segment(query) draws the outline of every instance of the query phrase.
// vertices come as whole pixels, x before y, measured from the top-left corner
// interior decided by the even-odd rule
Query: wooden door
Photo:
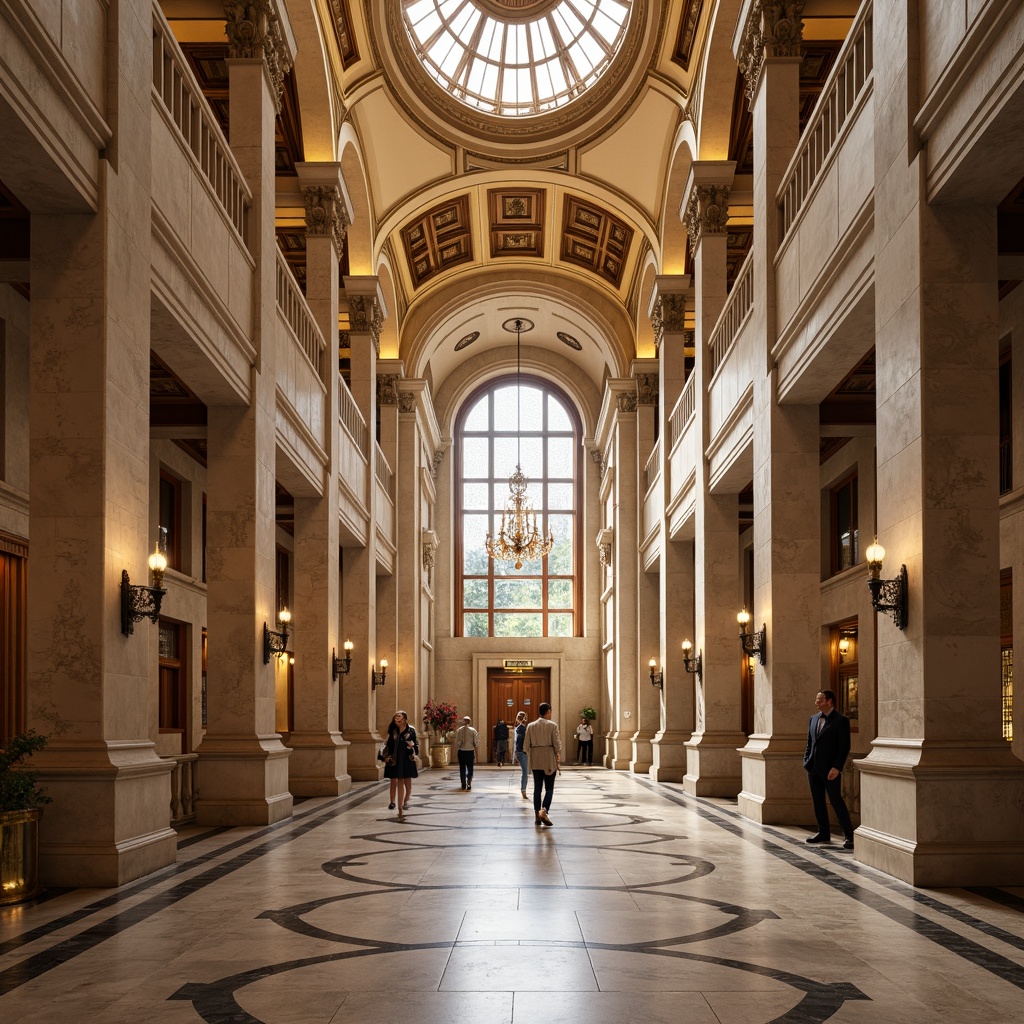
[[[537,717],[539,703],[550,701],[550,669],[538,669],[528,674],[506,673],[497,669],[488,673],[488,714],[485,732],[481,728],[481,748],[486,751],[486,757],[479,757],[489,763],[494,763],[493,731],[500,717],[509,727],[509,751],[514,750],[513,731],[515,719],[519,711],[524,711],[529,722]]]

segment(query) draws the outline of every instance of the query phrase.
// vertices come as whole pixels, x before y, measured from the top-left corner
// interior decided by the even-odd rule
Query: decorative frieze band
[[[701,238],[705,235],[725,234],[728,219],[730,187],[726,185],[700,184],[695,186],[686,210],[685,220],[691,257],[695,254]]]
[[[284,77],[291,68],[292,62],[273,0],[223,0],[226,20],[225,31],[228,41],[229,58],[260,58],[264,60],[273,88],[272,92],[277,112],[280,113]]]
[[[350,333],[370,333],[375,350],[378,355],[380,351],[380,335],[383,324],[383,314],[380,305],[373,296],[355,294],[348,297]]]
[[[744,86],[748,104],[752,104],[757,83],[764,60],[773,57],[799,57],[802,38],[802,14],[806,0],[754,0],[745,25],[738,61],[745,80]]]
[[[316,185],[303,188],[305,203],[305,220],[307,235],[328,236],[332,237],[339,260],[342,255],[342,244],[348,224],[348,219],[340,189],[336,186],[327,186]]]

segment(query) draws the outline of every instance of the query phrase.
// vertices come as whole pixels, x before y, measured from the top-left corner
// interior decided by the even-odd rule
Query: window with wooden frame
[[[167,567],[182,572],[182,481],[161,468],[159,490],[159,527],[167,532],[165,536]]]
[[[190,753],[187,729],[187,646],[185,636],[186,628],[184,624],[161,618],[159,622],[159,679],[158,702],[158,725],[160,733],[181,735],[180,753]]]
[[[844,715],[850,719],[851,732],[857,732],[859,728],[859,658],[858,619],[853,617],[830,628],[830,687],[836,695],[836,708]]]
[[[854,566],[859,562],[858,535],[858,492],[857,473],[855,471],[830,490],[830,526],[831,554],[830,575],[834,575]]]
[[[27,686],[27,542],[0,534],[0,743],[26,729]]]
[[[470,397],[456,422],[456,634],[468,637],[569,637],[581,635],[580,590],[581,538],[578,517],[582,471],[581,423],[571,402],[558,387],[539,378],[522,375],[519,397],[521,429],[517,431],[517,388],[515,375],[489,382]],[[546,557],[524,562],[520,571],[512,563],[489,558],[484,546],[487,533],[497,534],[509,489],[508,478],[516,469],[517,457],[528,480],[527,495],[537,515],[538,529],[545,535],[550,528],[555,544]]]

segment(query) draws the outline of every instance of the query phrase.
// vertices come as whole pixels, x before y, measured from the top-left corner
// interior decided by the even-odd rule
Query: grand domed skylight
[[[403,0],[403,15],[412,45],[425,70],[456,99],[480,111],[505,117],[535,116],[554,110],[577,98],[605,72],[623,40],[633,0]]]

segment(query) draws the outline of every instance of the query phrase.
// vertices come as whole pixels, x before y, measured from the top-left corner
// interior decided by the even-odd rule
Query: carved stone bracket
[[[799,57],[802,40],[802,14],[806,0],[755,0],[751,7],[744,29],[738,62],[744,77],[744,87],[748,105],[752,105],[757,83],[765,58],[778,57]]]
[[[607,467],[607,460],[599,448],[593,448],[590,452],[591,458],[592,460],[598,468],[599,477],[603,477]]]
[[[423,571],[429,576],[434,569],[436,552],[439,546],[439,538],[437,534],[433,529],[422,529],[422,561]]]
[[[619,412],[626,413],[635,413],[637,408],[637,395],[636,391],[631,391],[627,392],[622,392],[617,395],[617,407]]]
[[[377,405],[382,406],[398,406],[400,401],[398,387],[400,377],[396,374],[378,374],[376,379],[377,387]]]
[[[438,474],[441,462],[442,462],[445,452],[445,448],[439,448],[434,451],[433,459],[432,474],[435,479]]]
[[[607,527],[598,532],[596,540],[599,554],[599,560],[602,567],[611,568],[612,564],[612,551],[613,531]]]
[[[657,404],[659,391],[659,376],[655,373],[642,373],[636,375],[637,387],[637,398],[638,404],[652,406]]]
[[[406,391],[400,391],[398,397],[399,412],[404,413],[413,413],[416,409],[416,397],[414,392]]]
[[[305,203],[305,220],[307,235],[328,235],[332,237],[339,260],[342,255],[342,245],[348,223],[348,219],[340,189],[336,186],[327,186],[316,185],[303,188]]]
[[[694,187],[685,215],[690,255],[694,255],[701,238],[705,235],[725,234],[728,219],[730,187],[725,185],[701,184]]]
[[[273,94],[276,110],[280,114],[284,77],[291,68],[292,62],[278,15],[272,0],[223,0],[226,20],[225,31],[228,41],[229,58],[263,59],[273,86]]]
[[[355,294],[348,297],[350,321],[350,333],[369,333],[376,352],[379,356],[380,348],[380,335],[383,324],[383,314],[380,304],[371,296]]]

